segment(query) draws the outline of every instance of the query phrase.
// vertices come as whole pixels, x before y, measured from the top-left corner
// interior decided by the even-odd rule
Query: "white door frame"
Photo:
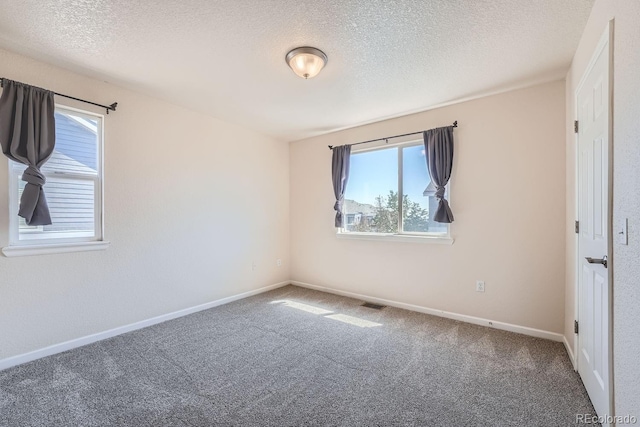
[[[591,70],[594,66],[599,54],[605,46],[609,43],[609,92],[608,107],[609,111],[608,130],[609,145],[608,168],[608,199],[609,211],[607,228],[608,234],[607,256],[609,265],[607,269],[609,282],[609,304],[608,308],[609,328],[608,353],[609,391],[608,414],[598,414],[614,416],[614,387],[613,364],[613,277],[614,260],[612,256],[613,248],[613,131],[613,120],[614,72],[613,65],[614,19],[611,19],[607,24],[587,66],[579,82],[573,95],[574,99],[574,117],[577,121],[578,113],[578,94]],[[575,240],[574,262],[575,268],[574,297],[574,319],[579,322],[579,295],[580,267],[581,263],[579,249],[579,234],[575,233]],[[574,187],[575,195],[575,202],[574,216],[577,221],[580,198],[579,179],[579,165],[578,134],[574,133],[574,139],[575,155],[574,159],[575,165]],[[579,354],[578,334],[574,334],[574,369],[578,372]]]

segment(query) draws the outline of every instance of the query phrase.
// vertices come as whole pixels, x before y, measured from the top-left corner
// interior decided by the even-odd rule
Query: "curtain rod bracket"
[[[106,110],[106,114],[109,114],[109,110],[116,111],[116,109],[118,104],[116,101],[107,107]]]

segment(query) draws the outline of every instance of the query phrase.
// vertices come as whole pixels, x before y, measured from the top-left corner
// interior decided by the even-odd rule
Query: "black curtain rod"
[[[119,103],[115,102],[108,106],[89,101],[71,96],[55,92],[53,92],[55,95],[82,102],[100,107],[106,109],[106,113],[109,114],[109,111],[116,111],[116,109],[118,104]],[[0,80],[0,84],[3,88],[4,84],[4,80],[10,80],[3,77]],[[47,90],[46,88],[42,90]],[[43,88],[38,88],[41,89]]]
[[[346,144],[344,145],[349,145],[351,146],[363,144],[367,143],[380,141],[384,141],[389,142],[386,140],[396,138],[413,135],[420,134],[421,134],[425,131],[418,131],[420,132],[416,132],[398,135],[381,138],[350,144]],[[452,125],[455,129],[457,126],[458,121],[454,121],[453,125]],[[333,150],[334,146],[332,145],[328,145],[329,150]]]

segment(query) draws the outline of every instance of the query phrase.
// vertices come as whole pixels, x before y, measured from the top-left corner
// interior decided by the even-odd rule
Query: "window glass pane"
[[[41,169],[46,178],[46,182],[43,188],[51,216],[52,224],[43,226],[27,226],[25,220],[19,217],[17,239],[19,241],[36,243],[42,239],[67,239],[87,241],[101,238],[100,232],[96,233],[96,227],[100,231],[99,192],[100,185],[99,155],[101,128],[101,118],[61,108],[57,108],[55,113],[56,141],[54,152]],[[26,166],[11,161],[11,168],[17,183],[16,187],[17,199],[14,203],[15,214],[26,183],[20,177]]]
[[[19,218],[19,234],[21,240],[28,240],[38,238],[57,238],[90,237],[94,235],[95,225],[95,216],[94,183],[93,179],[83,179],[52,177],[48,177],[46,183],[43,187],[49,208],[52,221],[51,225],[29,227],[23,218]],[[19,195],[20,197],[26,183],[20,179],[19,184]]]
[[[350,173],[345,196],[344,210],[345,214],[345,227],[346,231],[361,232],[398,233],[398,167],[397,148],[384,149],[352,154],[350,160]]]
[[[56,140],[54,152],[47,162],[41,167],[44,173],[57,171],[62,172],[69,172],[96,175],[98,162],[98,120],[84,117],[69,111],[63,111],[57,110],[55,114],[56,128]]]
[[[433,221],[432,216],[438,204],[435,194],[436,189],[431,182],[427,168],[424,149],[423,145],[403,147],[403,231],[411,233],[419,232],[442,233],[447,233],[447,225]]]
[[[429,199],[426,195],[429,188],[430,180],[425,160],[424,147],[420,145],[417,146],[403,147],[403,232],[429,232]]]

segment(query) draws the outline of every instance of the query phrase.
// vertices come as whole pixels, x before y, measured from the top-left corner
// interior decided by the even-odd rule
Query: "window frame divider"
[[[397,234],[401,234],[403,231],[403,198],[404,194],[403,183],[403,150],[404,146],[398,146],[397,148],[398,168],[398,222],[397,220],[398,225]]]

